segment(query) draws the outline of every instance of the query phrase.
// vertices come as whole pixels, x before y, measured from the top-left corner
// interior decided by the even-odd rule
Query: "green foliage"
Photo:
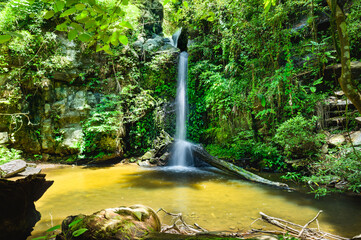
[[[22,151],[11,148],[10,149],[2,145],[0,145],[0,165],[9,162],[13,160],[20,159],[23,157],[21,155]]]
[[[316,134],[315,131],[316,122],[317,118],[313,117],[310,121],[306,119],[300,115],[299,115],[286,121],[279,126],[273,139],[273,141],[281,147],[282,147],[284,153],[287,157],[295,159],[300,158],[310,157],[314,155],[318,152],[324,141],[325,137],[323,134]]]

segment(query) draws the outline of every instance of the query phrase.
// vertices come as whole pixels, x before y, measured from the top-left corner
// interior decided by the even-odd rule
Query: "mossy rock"
[[[160,232],[161,228],[161,223],[156,213],[151,208],[141,205],[133,205],[135,206],[125,207],[111,208],[99,211],[90,215],[84,215],[70,216],[65,219],[62,224],[62,233],[55,238],[58,240],[72,239],[83,240],[91,240],[100,239],[104,240],[131,239],[140,239],[152,232]],[[83,230],[83,232],[80,236],[76,236],[76,233]]]

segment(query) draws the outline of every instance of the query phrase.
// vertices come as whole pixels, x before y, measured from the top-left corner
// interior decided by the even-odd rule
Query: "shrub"
[[[273,141],[281,147],[285,156],[293,159],[309,157],[317,153],[323,142],[325,138],[323,134],[317,134],[315,131],[315,126],[317,118],[315,116],[310,120],[305,119],[304,117],[299,115],[288,120],[281,124],[277,130],[275,135]]]

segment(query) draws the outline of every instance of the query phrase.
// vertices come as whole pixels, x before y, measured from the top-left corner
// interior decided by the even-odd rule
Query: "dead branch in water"
[[[163,226],[161,232],[164,233],[171,232],[169,231],[174,230],[180,234],[185,234],[192,235],[200,233],[204,233],[208,232],[208,231],[201,227],[196,223],[194,225],[199,229],[196,229],[190,225],[186,223],[183,217],[182,213],[176,213],[178,214],[168,212],[162,208],[160,208],[157,212],[157,213],[161,211],[168,215],[173,217],[172,222],[173,220],[173,225],[167,225]]]
[[[260,211],[261,219],[264,221],[280,228],[283,230],[282,234],[288,234],[295,237],[303,239],[318,240],[324,239],[335,240],[349,240],[346,238],[328,233],[321,231],[318,226],[318,229],[308,228],[308,227],[312,222],[316,221],[318,225],[317,218],[322,213],[321,209],[315,217],[304,225],[304,226],[297,224],[278,218],[269,216],[261,212]],[[253,232],[271,233],[275,233],[275,231],[267,231],[255,229],[252,229]]]

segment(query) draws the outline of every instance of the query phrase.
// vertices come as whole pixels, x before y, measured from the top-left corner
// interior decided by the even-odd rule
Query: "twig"
[[[314,218],[304,225],[302,229],[298,235],[298,237],[301,237],[304,231],[311,223],[317,219],[319,215],[324,211],[320,210]]]

